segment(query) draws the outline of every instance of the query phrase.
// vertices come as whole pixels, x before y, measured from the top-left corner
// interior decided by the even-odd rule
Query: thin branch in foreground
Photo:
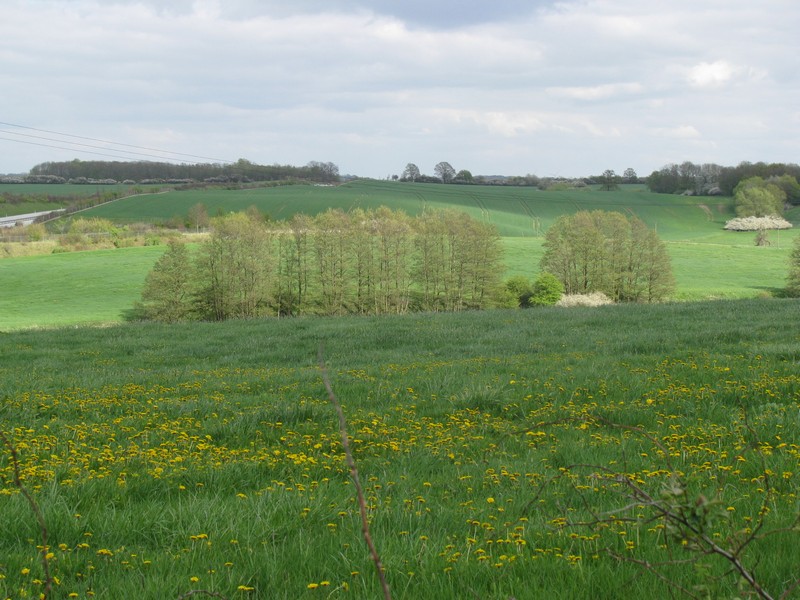
[[[365,500],[356,465],[350,448],[344,412],[333,391],[327,369],[324,362],[322,345],[320,346],[318,356],[319,366],[322,374],[322,378],[330,400],[337,413],[339,424],[339,428],[348,466],[350,470],[351,477],[355,485],[360,512],[363,536],[367,545],[379,578],[385,600],[391,600],[391,594],[380,558],[370,534]]]
[[[15,446],[11,442],[4,432],[0,431],[0,438],[8,449],[10,454],[14,472],[14,485],[17,487],[28,503],[37,520],[41,536],[42,543],[41,552],[41,560],[44,576],[43,588],[40,597],[42,600],[46,600],[52,591],[53,581],[50,571],[48,556],[49,549],[48,542],[48,532],[43,514],[40,508],[27,489],[22,482],[17,451]]]

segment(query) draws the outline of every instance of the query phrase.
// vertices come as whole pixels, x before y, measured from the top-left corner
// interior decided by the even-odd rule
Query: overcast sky
[[[256,163],[304,165],[311,160],[336,162],[342,173],[381,178],[400,173],[410,161],[429,175],[440,160],[477,174],[579,176],[632,167],[642,176],[670,162],[694,161],[734,165],[742,161],[800,162],[800,2],[793,0],[291,0],[4,0],[0,25],[0,173],[27,172],[34,164],[53,160],[174,157],[191,163],[246,158]]]

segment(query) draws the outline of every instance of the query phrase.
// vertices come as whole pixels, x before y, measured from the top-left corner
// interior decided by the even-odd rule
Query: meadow
[[[519,274],[533,279],[538,275],[544,232],[559,215],[582,209],[617,210],[637,216],[656,229],[667,245],[677,282],[675,300],[731,299],[776,295],[784,286],[792,243],[797,234],[794,230],[770,232],[770,247],[754,247],[755,233],[724,232],[723,223],[734,215],[731,198],[697,198],[652,194],[642,186],[623,186],[619,191],[605,192],[594,189],[551,191],[526,188],[417,184],[376,181],[357,181],[336,187],[302,185],[240,190],[211,189],[178,191],[126,198],[81,212],[81,217],[104,217],[121,223],[168,221],[177,215],[184,219],[191,207],[202,202],[210,215],[256,207],[274,219],[286,219],[298,212],[312,214],[332,208],[374,208],[385,206],[417,214],[425,208],[458,208],[496,225],[502,236],[505,251],[506,277]],[[127,248],[49,256],[16,257],[0,259],[0,331],[31,327],[122,322],[139,296],[146,275],[164,248]],[[793,209],[786,217],[800,223],[800,209]]]
[[[227,598],[374,598],[382,595],[363,540],[354,489],[345,461],[335,413],[324,388],[316,354],[321,347],[336,395],[342,404],[367,504],[371,529],[394,598],[665,598],[667,580],[699,597],[743,597],[749,590],[718,555],[699,556],[691,538],[679,536],[635,490],[674,500],[676,487],[708,539],[727,549],[750,538],[738,558],[774,598],[793,585],[798,572],[796,525],[800,471],[800,330],[797,300],[770,299],[610,307],[352,318],[311,318],[174,325],[130,324],[106,328],[69,328],[0,334],[0,426],[16,449],[24,484],[38,502],[47,526],[47,559],[58,598],[184,598],[199,589]],[[36,598],[43,589],[42,535],[27,502],[13,483],[13,462],[6,450],[0,456],[0,598]]]

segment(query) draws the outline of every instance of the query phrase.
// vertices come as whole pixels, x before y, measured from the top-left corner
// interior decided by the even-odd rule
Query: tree
[[[635,301],[654,302],[666,298],[672,291],[674,284],[669,258],[664,245],[657,235],[636,218],[629,219],[620,213],[600,211],[581,211],[572,215],[561,217],[548,230],[545,237],[545,251],[540,265],[543,270],[553,274],[562,282],[566,294],[583,294],[599,291],[616,301]]]
[[[263,222],[259,222],[244,213],[235,213],[213,219],[211,236],[201,247],[200,258],[197,263],[197,279],[199,286],[197,294],[197,306],[203,317],[212,320],[223,320],[231,318],[251,318],[267,314],[270,310],[273,279],[273,258],[270,234]]]
[[[473,177],[472,173],[468,170],[463,169],[459,171],[455,176],[453,182],[456,183],[462,183],[469,184],[473,183]]]
[[[191,264],[185,244],[171,240],[166,251],[157,261],[146,277],[141,297],[141,302],[136,304],[135,309],[144,319],[165,322],[178,322],[186,319],[191,314],[191,295],[192,291],[191,276]]]
[[[408,163],[405,168],[402,174],[401,179],[405,181],[409,181],[413,182],[420,178],[420,171],[416,164]]]
[[[555,275],[547,272],[542,272],[534,282],[529,300],[530,306],[544,306],[555,305],[563,295],[564,289],[563,285]]]
[[[604,191],[612,191],[618,189],[618,183],[617,185],[618,178],[615,172],[611,169],[607,169],[600,178],[601,185],[600,189]]]
[[[742,217],[754,216],[756,217],[779,216],[783,214],[787,195],[777,184],[766,182],[762,177],[751,177],[740,182],[734,190],[734,199],[737,216]]]
[[[638,179],[636,171],[632,168],[628,167],[623,173],[623,176],[625,183],[637,183]]]
[[[435,176],[439,178],[442,182],[446,184],[451,182],[454,178],[456,173],[455,169],[447,162],[440,162],[435,166],[434,171]]]
[[[791,297],[800,297],[800,237],[795,238],[793,249],[790,256],[790,266],[787,278],[787,284],[785,290],[786,294]]]
[[[197,232],[201,229],[208,227],[209,223],[209,216],[206,208],[203,203],[198,203],[189,208],[188,216],[189,226]]]

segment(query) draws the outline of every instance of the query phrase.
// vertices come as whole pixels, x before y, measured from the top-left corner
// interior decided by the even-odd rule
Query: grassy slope
[[[670,559],[656,521],[619,522],[596,528],[557,528],[555,518],[588,519],[592,514],[648,517],[648,510],[618,511],[628,501],[618,483],[570,465],[593,464],[624,472],[656,495],[667,481],[666,459],[687,475],[690,498],[720,496],[728,518],[714,524],[714,538],[722,543],[760,509],[763,468],[775,473],[766,530],[788,523],[796,512],[798,427],[798,329],[796,301],[770,300],[564,310],[509,311],[372,318],[316,318],[161,326],[150,324],[13,333],[0,336],[0,427],[17,442],[25,475],[44,509],[60,596],[92,590],[97,598],[175,598],[191,589],[206,589],[231,598],[320,598],[347,584],[355,598],[380,597],[359,531],[358,513],[337,438],[336,421],[316,369],[316,350],[323,342],[335,389],[344,406],[372,518],[372,531],[396,598],[659,598],[667,595],[665,584],[635,565],[606,555],[602,547],[653,563]],[[34,595],[41,572],[35,523],[23,498],[0,494],[0,596]],[[742,557],[776,598],[797,575],[796,533],[759,540]],[[704,570],[687,565],[666,570],[665,577],[688,588],[705,584],[711,597],[737,596],[735,576],[716,584],[709,576],[726,570],[710,558]],[[590,414],[650,432],[650,439],[591,420]],[[760,455],[749,446],[755,436],[774,447]],[[9,489],[9,460],[1,453],[0,470]],[[691,556],[676,544],[671,557]],[[672,459],[659,454],[667,445]]]
[[[641,186],[627,186],[615,192],[605,192],[589,189],[551,192],[530,188],[395,183],[376,181],[356,181],[345,185],[335,187],[293,186],[232,191],[222,190],[199,190],[172,192],[155,196],[125,199],[96,208],[83,214],[128,222],[137,220],[152,221],[165,220],[177,215],[185,216],[191,206],[202,202],[212,216],[219,211],[238,211],[254,205],[277,220],[286,219],[298,212],[313,214],[332,208],[348,209],[387,206],[415,214],[426,208],[457,208],[496,225],[502,236],[540,236],[559,215],[583,209],[616,210],[636,215],[658,231],[664,239],[696,238],[715,233],[732,214],[730,199],[723,199],[705,210],[709,199],[650,194]]]
[[[0,260],[0,331],[22,327],[43,327],[93,323],[119,322],[138,297],[146,275],[157,258],[164,251],[164,247],[146,247],[56,254]]]

